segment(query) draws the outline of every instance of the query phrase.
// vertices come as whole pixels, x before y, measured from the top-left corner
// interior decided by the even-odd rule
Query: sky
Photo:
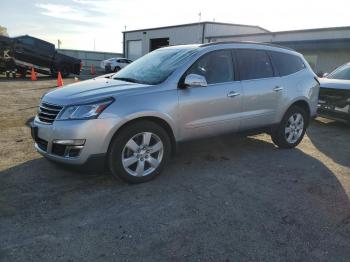
[[[349,12],[350,8],[350,0],[342,0],[325,1],[317,0],[243,0],[239,1],[209,0],[178,0],[174,1],[160,0],[42,0],[14,0],[8,1],[0,0],[0,25],[6,27],[10,36],[14,36],[26,34],[40,38],[57,45],[58,38],[62,43],[60,48],[71,49],[122,52],[122,31],[129,30],[198,22],[200,12],[202,21],[211,21],[254,25],[258,25],[271,31],[277,31],[340,26],[350,26]]]

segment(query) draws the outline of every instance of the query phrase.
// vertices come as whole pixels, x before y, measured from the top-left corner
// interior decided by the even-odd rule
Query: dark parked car
[[[320,79],[321,84],[320,89],[319,103],[318,114],[324,117],[347,122],[350,123],[350,62],[339,67],[325,77]]]
[[[18,72],[24,74],[33,67],[34,67],[37,72],[54,76],[57,76],[59,70],[64,78],[71,74],[79,74],[81,67],[81,60],[59,53],[51,43],[26,35],[13,38],[1,37],[0,50],[5,50],[7,55],[7,61],[11,61],[17,66],[15,66]],[[0,63],[5,64],[5,57],[3,52],[0,58]],[[7,71],[3,69],[2,71]]]

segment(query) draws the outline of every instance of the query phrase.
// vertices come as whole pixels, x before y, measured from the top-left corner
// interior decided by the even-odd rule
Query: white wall
[[[78,59],[82,60],[83,66],[88,67],[89,67],[93,64],[95,68],[100,66],[100,62],[109,58],[116,57],[122,57],[122,54],[118,53],[102,52],[87,51],[83,50],[62,49],[58,49],[58,52],[66,55],[74,57]]]
[[[205,29],[205,37],[208,37],[222,35],[220,36],[229,35],[252,34],[261,33],[265,33],[267,32],[263,29],[258,27],[246,26],[235,25],[215,24],[207,23]]]
[[[313,51],[308,50],[306,51],[300,50],[301,53],[307,58],[311,56],[316,57],[317,62],[316,65],[315,69],[314,69],[316,73],[321,72],[325,73],[329,73],[341,65],[346,64],[344,63],[350,62],[350,49],[339,49],[327,50],[323,50],[317,49],[319,50],[311,50]]]
[[[202,24],[198,24],[196,25],[185,26],[179,27],[175,27],[160,29],[144,31],[129,32],[125,33],[125,38],[126,48],[128,45],[127,41],[134,40],[142,40],[142,55],[148,53],[150,48],[150,39],[159,38],[169,38],[169,44],[172,45],[188,44],[197,43],[201,43],[202,39]],[[127,55],[129,50],[125,50]]]
[[[193,44],[197,44],[202,43],[203,31],[203,23],[196,24],[190,24],[192,25],[164,28],[155,29],[140,31],[125,32],[125,51],[128,55],[128,41],[142,40],[142,55],[148,53],[150,49],[150,39],[159,38],[169,38],[169,45]],[[205,33],[204,37],[216,35],[248,34],[252,33],[256,33],[267,32],[260,28],[256,27],[235,25],[209,23],[205,23]],[[205,37],[204,40],[205,43]]]

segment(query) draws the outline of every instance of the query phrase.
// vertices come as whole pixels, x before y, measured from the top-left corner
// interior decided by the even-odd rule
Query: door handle
[[[233,91],[232,91],[228,93],[227,96],[232,98],[240,95],[240,93]]]
[[[277,86],[273,89],[273,91],[278,92],[283,90],[283,87]]]

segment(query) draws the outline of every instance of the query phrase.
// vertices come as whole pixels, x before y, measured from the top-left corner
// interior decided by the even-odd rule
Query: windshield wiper
[[[116,77],[112,79],[119,80],[133,83],[141,83],[137,80],[132,78],[117,77]]]

